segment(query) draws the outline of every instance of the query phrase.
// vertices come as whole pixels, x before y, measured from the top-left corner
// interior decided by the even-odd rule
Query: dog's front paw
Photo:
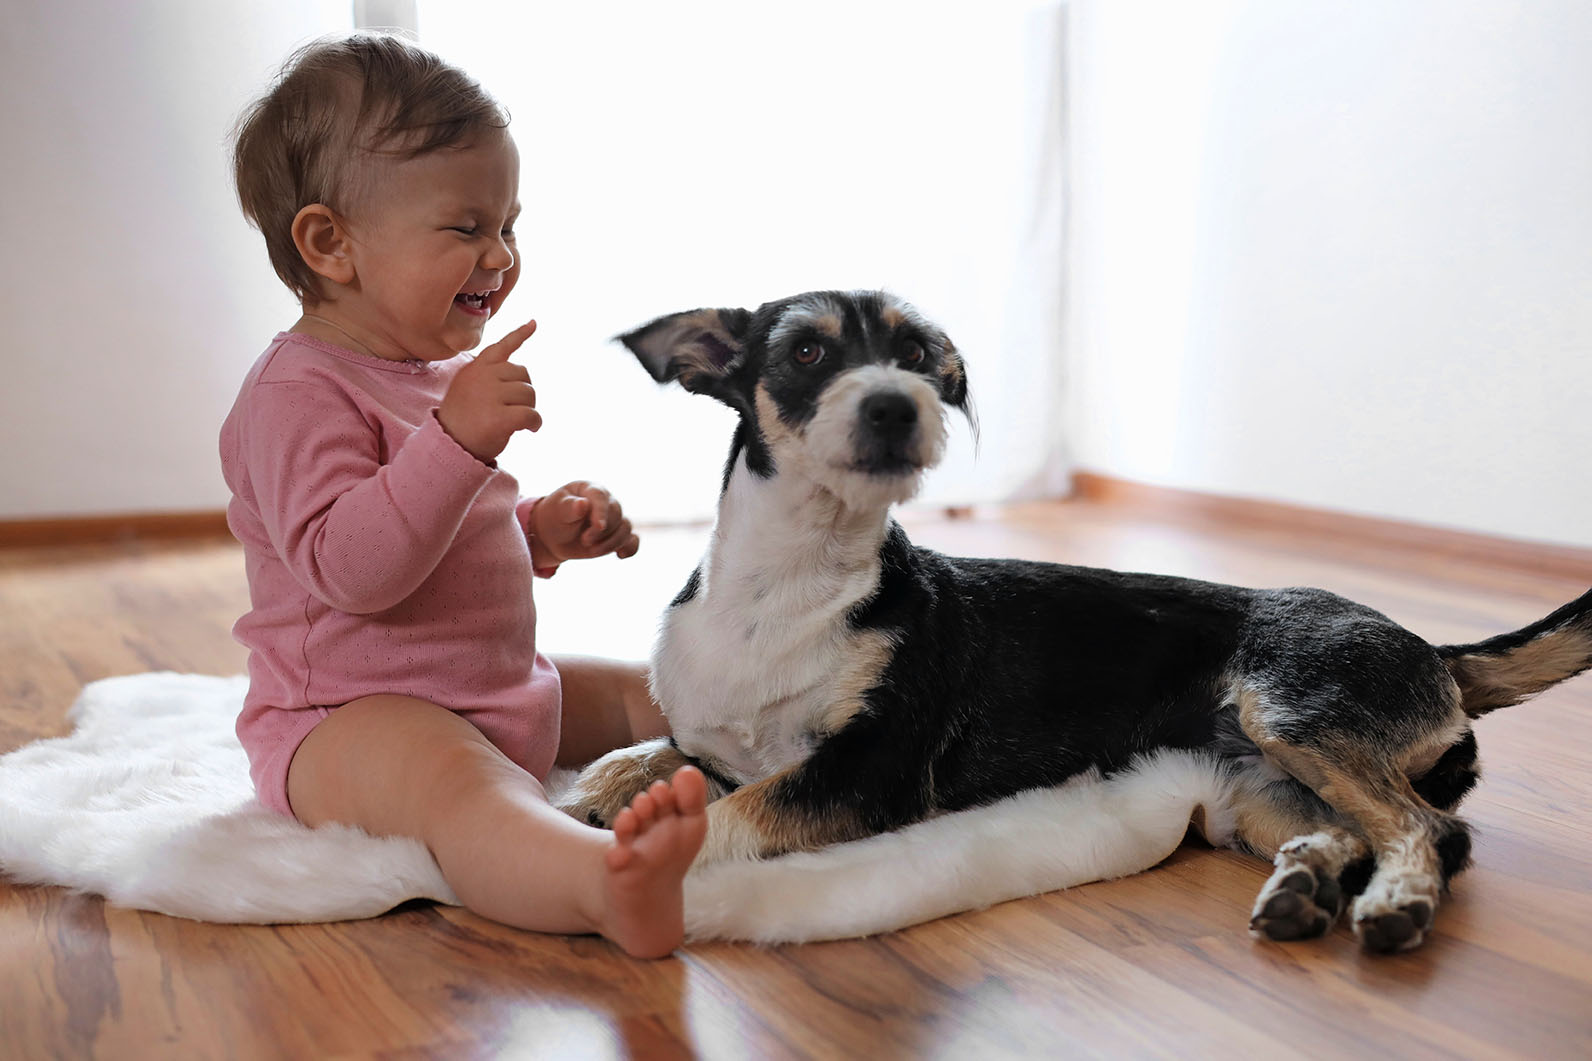
[[[553,805],[580,822],[603,828],[611,828],[613,821],[637,794],[645,790],[656,780],[667,779],[681,766],[689,762],[684,755],[666,739],[656,739],[610,752],[586,767]]]

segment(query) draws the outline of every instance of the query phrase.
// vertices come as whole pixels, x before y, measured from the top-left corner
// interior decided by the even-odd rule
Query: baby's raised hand
[[[442,427],[462,447],[483,462],[491,462],[501,453],[514,433],[520,430],[536,431],[542,425],[542,417],[535,407],[536,395],[527,369],[507,360],[536,330],[536,323],[532,320],[484,350],[458,372],[439,406],[437,416]]]
[[[621,559],[634,555],[639,550],[639,539],[619,504],[605,488],[585,481],[577,481],[565,485],[540,499],[531,513],[530,524],[533,560],[538,568],[555,567],[565,560],[596,557],[615,552]]]

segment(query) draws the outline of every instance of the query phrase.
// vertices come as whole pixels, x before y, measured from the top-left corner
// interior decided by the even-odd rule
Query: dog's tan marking
[[[764,383],[760,382],[755,386],[754,399],[758,420],[758,428],[768,446],[777,454],[794,446],[799,446],[805,439],[804,432],[793,428],[782,420],[774,400]]]
[[[1272,859],[1283,845],[1296,837],[1317,830],[1323,824],[1318,820],[1312,820],[1266,797],[1263,792],[1244,791],[1235,795],[1231,808],[1235,824],[1235,839],[1242,843],[1246,849],[1263,858]]]
[[[837,340],[843,339],[843,321],[838,315],[831,313],[826,313],[809,318],[809,323],[825,336]]]
[[[886,328],[893,331],[908,320],[907,316],[900,307],[892,304],[885,304],[881,310],[879,317]]]
[[[822,814],[811,814],[795,809],[780,798],[781,789],[792,773],[802,767],[796,766],[771,777],[738,789],[708,806],[708,834],[694,864],[701,865],[732,859],[752,859],[767,858],[795,851],[810,850],[871,835],[871,831],[849,810],[835,810]]]
[[[1266,721],[1262,698],[1257,689],[1241,688],[1237,694],[1240,727],[1259,749],[1356,825],[1379,847],[1416,831],[1423,832],[1420,809],[1436,815],[1413,791],[1407,778],[1383,757],[1377,757],[1368,747],[1341,748],[1331,757],[1317,750],[1289,743],[1276,736]]]
[[[1462,739],[1470,724],[1459,705],[1457,689],[1449,723],[1440,730],[1402,752],[1392,764],[1396,770],[1408,777],[1417,778],[1427,773],[1450,748]]]
[[[1592,638],[1577,628],[1569,627],[1554,631],[1503,654],[1471,654],[1447,660],[1448,667],[1462,689],[1464,711],[1472,717],[1516,703],[1546,689],[1584,669],[1592,652]]]
[[[791,332],[801,328],[812,328],[828,338],[839,340],[844,339],[843,324],[843,310],[830,298],[816,294],[805,296],[786,308],[776,324],[770,331],[770,343],[776,343]]]
[[[895,640],[888,634],[875,630],[866,630],[853,635],[841,670],[833,678],[834,697],[830,705],[815,721],[815,731],[824,736],[841,729],[865,705],[864,694],[876,685],[894,655]]]

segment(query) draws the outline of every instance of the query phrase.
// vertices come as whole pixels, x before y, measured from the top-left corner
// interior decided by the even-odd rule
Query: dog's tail
[[[1460,687],[1464,712],[1472,718],[1518,703],[1592,667],[1592,590],[1545,618],[1522,629],[1473,644],[1441,646],[1437,650]]]

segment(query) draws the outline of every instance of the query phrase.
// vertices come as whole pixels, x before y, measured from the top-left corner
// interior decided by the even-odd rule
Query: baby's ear
[[[734,308],[707,308],[667,315],[617,338],[632,351],[655,380],[662,382],[678,381],[686,390],[718,396],[719,383],[744,360],[746,335],[751,319],[750,311]]]

